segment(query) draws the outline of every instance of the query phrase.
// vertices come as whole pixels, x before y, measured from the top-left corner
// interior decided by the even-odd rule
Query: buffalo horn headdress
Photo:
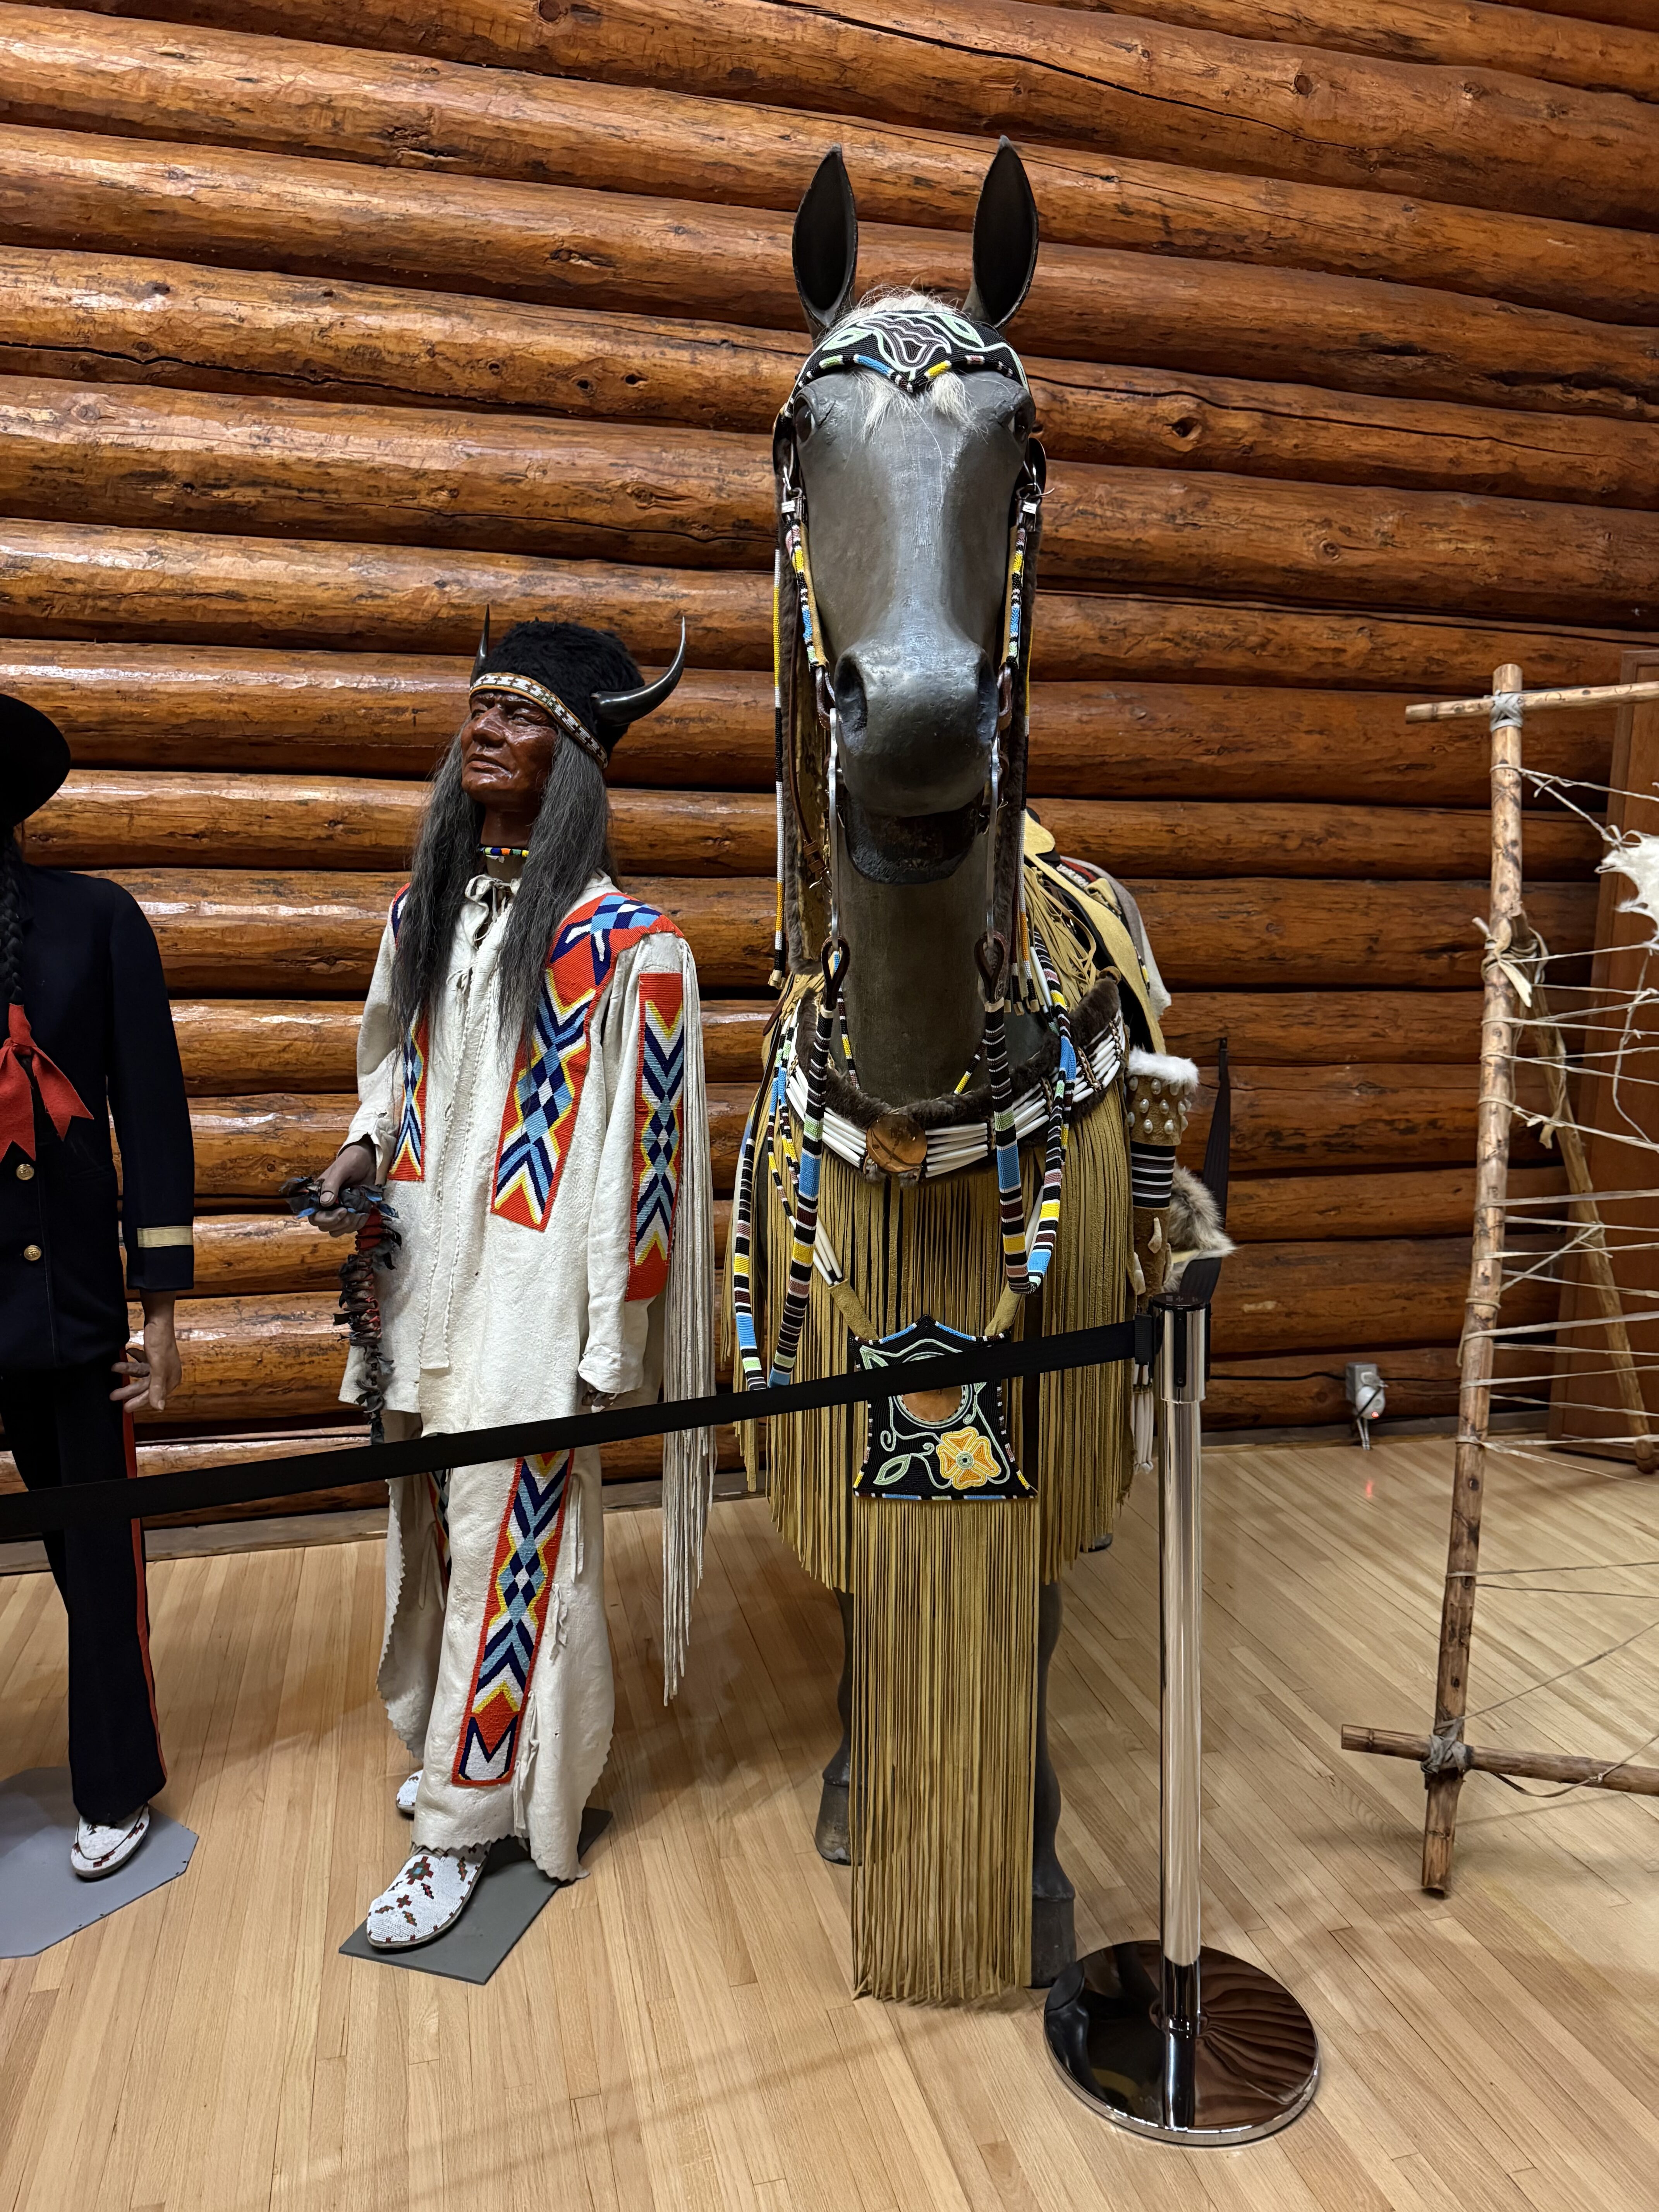
[[[631,725],[666,702],[684,672],[687,629],[684,619],[673,662],[660,677],[644,682],[630,655],[615,634],[578,624],[533,621],[517,624],[495,647],[491,645],[488,608],[468,689],[470,698],[502,693],[526,697],[544,709],[557,726],[605,771],[617,744]]]

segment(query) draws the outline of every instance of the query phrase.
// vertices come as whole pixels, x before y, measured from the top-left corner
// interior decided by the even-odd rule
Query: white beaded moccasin
[[[418,1769],[407,1777],[399,1785],[395,1796],[395,1807],[398,1814],[408,1820],[413,1818],[418,1790],[422,1777],[422,1770]]]
[[[143,1841],[151,1823],[150,1808],[146,1802],[125,1822],[112,1825],[94,1824],[81,1818],[70,1855],[72,1871],[81,1880],[92,1881],[108,1877],[131,1860]]]
[[[473,1893],[483,1869],[486,1853],[480,1850],[468,1852],[417,1850],[412,1853],[392,1883],[369,1907],[366,1923],[367,1941],[375,1949],[397,1950],[416,1948],[435,1939],[456,1923]]]

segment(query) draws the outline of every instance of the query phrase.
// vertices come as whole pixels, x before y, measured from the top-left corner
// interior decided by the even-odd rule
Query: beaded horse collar
[[[561,732],[578,744],[604,771],[608,766],[608,756],[598,739],[550,687],[529,676],[508,672],[494,672],[474,682],[469,690],[469,705],[483,696],[501,693],[522,697],[537,705],[549,714]]]

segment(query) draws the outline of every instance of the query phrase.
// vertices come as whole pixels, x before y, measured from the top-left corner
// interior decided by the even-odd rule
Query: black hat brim
[[[46,714],[20,699],[0,693],[0,826],[11,830],[44,805],[63,785],[71,765],[70,747],[58,727]]]

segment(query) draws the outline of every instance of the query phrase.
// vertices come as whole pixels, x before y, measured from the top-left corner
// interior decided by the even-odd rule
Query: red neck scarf
[[[0,1158],[14,1143],[32,1160],[35,1158],[33,1097],[37,1091],[60,1140],[72,1119],[93,1117],[68,1078],[33,1041],[23,1006],[14,1002],[9,1009],[8,1034],[0,1045]]]

